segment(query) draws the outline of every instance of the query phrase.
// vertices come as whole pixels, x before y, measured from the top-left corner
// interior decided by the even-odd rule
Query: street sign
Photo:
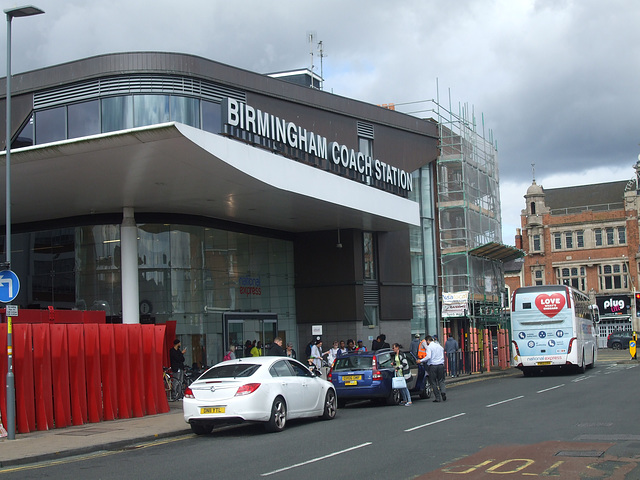
[[[6,305],[6,316],[11,317],[17,317],[18,315],[18,306],[16,305]]]
[[[635,333],[634,331],[634,336],[632,340],[630,341],[629,346],[629,352],[631,356],[632,360],[636,358],[636,344]]]
[[[9,270],[0,271],[0,302],[5,303],[13,301],[17,296],[20,288],[20,284],[19,280],[17,276],[13,271]]]

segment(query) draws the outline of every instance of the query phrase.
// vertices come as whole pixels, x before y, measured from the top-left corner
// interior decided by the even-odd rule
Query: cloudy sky
[[[16,73],[98,54],[126,51],[168,51],[193,54],[261,73],[311,66],[309,32],[325,46],[322,67],[326,91],[377,104],[419,102],[401,107],[409,111],[419,109],[422,101],[440,98],[440,104],[457,112],[462,104],[476,115],[480,131],[483,116],[486,131],[491,129],[498,146],[504,243],[513,244],[525,193],[532,180],[532,163],[537,183],[547,188],[631,179],[640,148],[640,0],[406,0],[398,3],[387,0],[234,0],[32,0],[47,14],[12,21],[12,72]],[[320,74],[320,58],[315,47],[315,71]],[[0,35],[0,48],[6,52],[6,35]],[[5,1],[2,9],[24,4]],[[3,61],[0,74],[6,74]]]

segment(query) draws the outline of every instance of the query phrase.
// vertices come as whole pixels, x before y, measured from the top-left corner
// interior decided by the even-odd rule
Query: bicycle
[[[173,387],[171,373],[171,369],[163,366],[163,382],[165,390],[165,393],[169,402],[173,401]]]

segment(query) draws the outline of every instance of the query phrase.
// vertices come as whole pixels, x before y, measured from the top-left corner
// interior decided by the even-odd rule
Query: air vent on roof
[[[202,80],[177,76],[140,75],[136,76],[122,76],[99,79],[87,82],[83,82],[35,93],[34,98],[34,109],[40,109],[104,97],[137,94],[145,94],[180,95],[191,96],[215,102],[220,102],[222,98],[229,97],[246,102],[246,95],[244,91],[230,87]]]
[[[379,288],[377,282],[371,282],[365,281],[363,286],[364,304],[367,305],[379,305]]]
[[[371,124],[366,123],[358,121],[357,124],[357,135],[360,137],[366,137],[364,138],[374,139],[374,126]]]

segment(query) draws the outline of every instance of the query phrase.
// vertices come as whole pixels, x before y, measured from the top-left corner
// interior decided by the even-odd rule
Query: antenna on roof
[[[535,163],[533,163],[531,164],[532,168],[532,175],[533,183],[535,183]]]
[[[308,31],[307,34],[307,42],[309,43],[310,47],[310,69],[312,73],[314,69],[315,68],[314,61],[314,45],[315,45],[314,41],[317,35],[315,31]]]
[[[328,56],[328,55],[324,53],[323,41],[319,41],[317,47],[319,51],[320,60],[321,64],[320,79],[320,89],[323,90],[324,77],[323,74],[323,58]]]

